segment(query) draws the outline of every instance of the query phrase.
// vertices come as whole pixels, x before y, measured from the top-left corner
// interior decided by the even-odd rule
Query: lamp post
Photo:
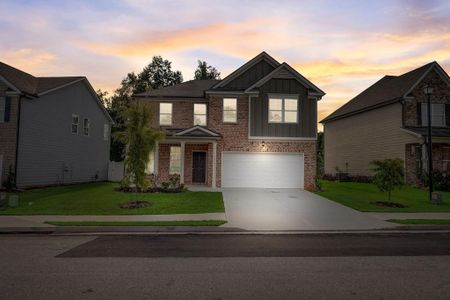
[[[429,200],[432,201],[433,185],[433,171],[432,150],[432,123],[431,116],[432,118],[431,109],[431,103],[430,99],[433,92],[433,87],[429,86],[431,85],[426,85],[424,88],[424,92],[427,96],[427,105],[428,137],[427,145],[428,147],[428,170],[429,196]]]

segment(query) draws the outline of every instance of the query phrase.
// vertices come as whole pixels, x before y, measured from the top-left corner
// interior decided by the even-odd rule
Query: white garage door
[[[222,187],[244,187],[267,188],[304,188],[304,158],[303,154],[269,153],[248,153],[222,152]]]

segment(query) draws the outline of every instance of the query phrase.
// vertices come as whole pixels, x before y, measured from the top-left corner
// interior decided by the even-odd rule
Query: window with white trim
[[[83,133],[85,136],[89,136],[90,132],[90,122],[88,118],[84,118],[83,121]]]
[[[71,130],[72,134],[78,134],[79,120],[79,116],[76,114],[72,114],[72,119]]]
[[[431,120],[432,126],[436,126],[441,127],[446,126],[445,108],[445,104],[443,104],[431,103]],[[426,103],[421,103],[422,125],[423,126],[428,126],[428,104]]]
[[[226,123],[237,123],[237,99],[235,98],[224,98],[223,101],[223,122]]]
[[[268,119],[269,123],[298,123],[298,99],[291,97],[269,97],[269,106]]]
[[[194,125],[206,126],[207,124],[207,108],[206,104],[202,103],[195,103],[194,106]]]
[[[159,110],[159,124],[164,126],[168,126],[172,125],[172,113],[173,107],[172,103],[160,103]]]
[[[179,146],[171,146],[170,149],[170,161],[169,174],[180,174],[181,168],[181,147]]]
[[[103,135],[104,141],[108,141],[110,136],[110,129],[109,124],[104,124],[104,128]]]

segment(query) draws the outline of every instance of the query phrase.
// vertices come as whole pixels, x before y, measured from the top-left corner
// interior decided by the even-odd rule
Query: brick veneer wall
[[[10,122],[0,123],[0,153],[3,157],[3,167],[0,185],[7,179],[9,172],[9,167],[11,166],[14,172],[15,165],[16,149],[17,128],[18,114],[18,108],[19,96],[11,96]],[[7,89],[7,87],[0,82],[0,96],[4,96]]]
[[[218,132],[224,137],[217,142],[216,181],[216,186],[221,187],[221,151],[261,152],[293,152],[304,153],[305,189],[311,190],[315,188],[316,164],[316,140],[294,141],[276,141],[264,140],[264,148],[261,140],[249,140],[248,136],[249,132],[248,128],[249,124],[248,116],[249,110],[249,101],[248,96],[243,96],[237,97],[237,123],[233,124],[223,123],[222,109],[223,105],[223,96],[209,96],[207,124],[208,129]],[[192,184],[192,151],[197,150],[208,150],[207,162],[208,166],[207,171],[207,185],[212,185],[212,143],[206,144],[186,144],[185,151],[185,184]],[[173,123],[172,128],[187,128],[193,126],[193,102],[173,101]],[[170,155],[170,144],[165,144],[162,140],[159,150],[159,178],[164,181],[168,179],[169,175]],[[158,115],[159,107],[158,103],[152,103],[155,112],[155,119],[158,120]]]
[[[223,101],[221,96],[210,96],[209,100],[209,113],[208,128],[222,134],[223,139],[218,142],[217,149],[217,186],[221,187],[221,151],[261,152],[297,152],[304,153],[305,167],[304,165],[305,177],[305,189],[311,190],[315,188],[316,164],[316,141],[275,141],[265,140],[264,147],[263,146],[262,140],[249,140],[248,135],[248,126],[249,122],[248,118],[249,100],[247,96],[237,97],[237,124],[226,124],[222,122],[222,109]]]
[[[427,97],[423,91],[424,87],[429,84],[433,86],[434,90],[431,96],[431,103],[443,103],[450,104],[450,88],[435,71],[431,71],[413,91],[410,96],[415,97],[411,100],[404,104],[404,122],[405,126],[421,126],[421,124],[418,124],[417,113],[417,107],[418,103],[427,102]]]
[[[419,146],[421,144],[415,143],[417,144],[406,144],[405,147],[405,177],[406,183],[416,185],[420,185],[421,181],[418,176],[417,171],[416,153],[417,149],[415,147]]]

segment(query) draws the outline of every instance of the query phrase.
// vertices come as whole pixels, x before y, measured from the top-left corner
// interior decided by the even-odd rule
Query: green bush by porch
[[[153,205],[147,208],[135,209],[120,209],[119,204],[130,201],[135,199],[135,193],[124,193],[113,190],[119,184],[106,182],[108,183],[97,183],[58,187],[54,187],[32,190],[19,193],[19,206],[15,208],[0,208],[0,215],[144,215],[177,214],[218,213],[224,212],[224,207],[221,192],[193,192],[171,193],[149,193],[137,194],[137,200],[143,200],[150,201]]]
[[[392,192],[392,201],[406,205],[406,208],[383,207],[373,204],[373,202],[386,200],[386,193],[380,192],[374,184],[367,183],[341,182],[327,181],[321,180],[323,191],[316,192],[317,194],[334,201],[360,211],[369,212],[450,212],[450,192],[442,192],[444,201],[444,204],[438,205],[431,204],[428,199],[428,190],[422,189],[409,186],[405,186]]]

